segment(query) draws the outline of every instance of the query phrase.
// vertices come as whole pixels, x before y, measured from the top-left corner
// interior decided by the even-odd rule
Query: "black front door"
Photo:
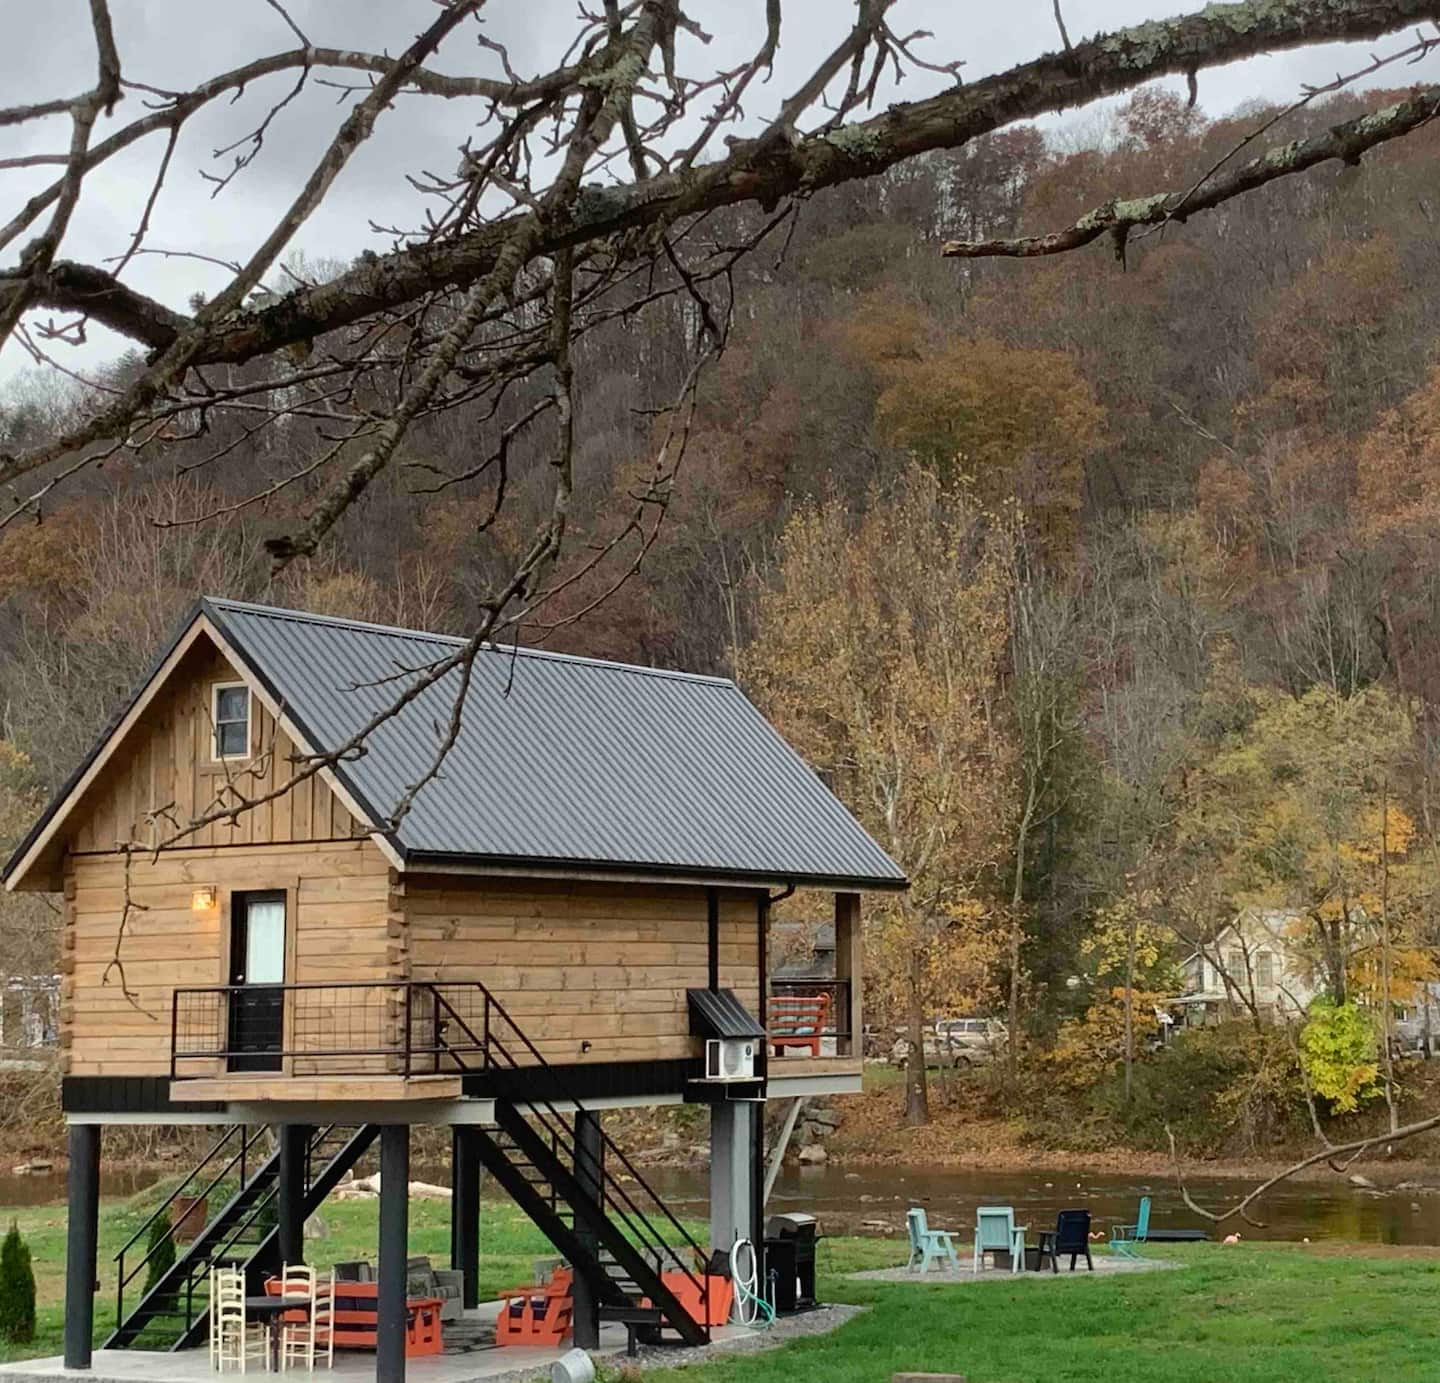
[[[286,935],[286,901],[284,891],[234,893],[232,900],[231,960],[229,1019],[229,1069],[233,1071],[278,1071],[282,1069]]]

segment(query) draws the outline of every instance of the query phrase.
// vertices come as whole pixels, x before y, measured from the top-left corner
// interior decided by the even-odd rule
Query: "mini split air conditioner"
[[[729,1039],[707,1039],[706,1044],[706,1080],[733,1081],[753,1080],[755,1076],[755,1041],[748,1038],[733,1038]]]

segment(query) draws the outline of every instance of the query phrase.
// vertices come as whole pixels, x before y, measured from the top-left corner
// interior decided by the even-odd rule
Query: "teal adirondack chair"
[[[953,1234],[949,1231],[933,1230],[928,1227],[926,1212],[921,1208],[916,1207],[907,1211],[907,1227],[910,1244],[910,1255],[907,1268],[927,1273],[932,1263],[945,1261],[949,1267],[958,1269],[959,1261],[953,1242]]]
[[[1026,1226],[1016,1226],[1014,1208],[1006,1206],[977,1206],[973,1261],[973,1270],[980,1273],[986,1253],[1006,1252],[1011,1256],[1011,1272],[1020,1272],[1024,1265]]]
[[[1140,1199],[1136,1224],[1111,1226],[1110,1251],[1120,1256],[1132,1259],[1139,1259],[1138,1247],[1147,1241],[1152,1198],[1145,1196]]]

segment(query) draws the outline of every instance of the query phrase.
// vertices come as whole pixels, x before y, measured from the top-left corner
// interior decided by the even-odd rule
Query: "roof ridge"
[[[459,636],[353,619],[220,597],[202,598],[202,604],[220,611],[232,610],[260,616],[290,620],[294,622],[344,627],[404,638],[459,647],[468,641]],[[511,656],[585,665],[633,674],[694,682],[739,689],[733,678],[622,662],[518,645],[505,645],[487,641],[482,647],[485,652],[507,657]]]

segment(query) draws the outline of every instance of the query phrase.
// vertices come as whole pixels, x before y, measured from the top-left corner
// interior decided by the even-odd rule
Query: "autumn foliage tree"
[[[999,691],[1008,634],[1005,539],[970,502],[925,466],[914,465],[889,494],[875,494],[864,515],[855,520],[834,500],[798,510],[783,532],[774,580],[759,598],[754,639],[741,656],[744,681],[769,716],[838,791],[911,879],[910,890],[873,904],[866,926],[867,1004],[881,1020],[902,1020],[908,1037],[906,1118],[915,1124],[929,1119],[923,1030],[938,1006],[971,1005],[982,995],[1004,931],[992,902],[1005,857],[1012,804],[1013,752],[1005,731]]]
[[[848,340],[877,376],[876,427],[886,442],[931,468],[947,485],[964,484],[980,504],[993,509],[1016,502],[1054,548],[1073,538],[1083,496],[1084,466],[1103,440],[1104,413],[1072,353],[1059,350],[1019,348],[991,338],[956,337],[916,310],[872,302],[847,329]]]
[[[0,892],[0,976],[50,973],[53,967],[57,920],[55,912],[41,896]],[[0,737],[0,853],[7,855],[17,845],[44,803],[44,790],[39,776],[29,757],[7,740]]]
[[[1176,991],[1180,978],[1173,957],[1173,933],[1159,920],[1160,900],[1153,890],[1134,887],[1097,912],[1093,928],[1079,946],[1091,983],[1084,1013],[1062,1024],[1052,1048],[1046,1053],[1042,1068],[1047,1075],[1087,1090],[1117,1066],[1123,1067],[1125,1102],[1130,1100],[1138,1015],[1153,1011],[1155,1006]]]
[[[1376,685],[1348,697],[1317,687],[1297,698],[1256,688],[1249,692],[1254,717],[1197,772],[1180,831],[1202,866],[1219,871],[1231,903],[1294,914],[1298,933],[1289,939],[1312,956],[1322,986],[1337,1005],[1350,998],[1357,969],[1377,953],[1381,920],[1394,927],[1430,885],[1408,860],[1415,824],[1400,804],[1401,766],[1414,744],[1414,726],[1407,708],[1391,693]]]

